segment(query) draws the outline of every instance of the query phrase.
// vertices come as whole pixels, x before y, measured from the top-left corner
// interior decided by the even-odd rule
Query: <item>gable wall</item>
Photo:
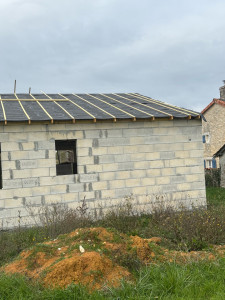
[[[27,217],[28,213],[26,206],[50,205],[54,203],[65,203],[72,207],[77,207],[85,197],[88,207],[92,209],[99,209],[100,205],[104,209],[118,205],[124,197],[132,195],[137,206],[141,209],[151,209],[152,205],[162,201],[167,205],[173,206],[182,205],[188,207],[192,205],[205,205],[205,190],[203,160],[202,131],[200,120],[176,120],[172,121],[119,122],[115,123],[100,122],[89,124],[16,125],[7,125],[0,128],[1,151],[3,180],[3,188],[0,192],[0,218],[4,227],[18,225],[18,211],[20,211],[22,225],[32,221]],[[78,174],[70,175],[56,176],[55,143],[56,139],[77,139],[77,152]]]
[[[211,157],[224,145],[225,141],[225,107],[221,105],[217,104],[213,104],[204,114],[205,117],[207,121],[208,122],[202,121],[202,130],[203,136],[205,133],[209,133],[210,138],[209,143],[204,143],[204,158]]]

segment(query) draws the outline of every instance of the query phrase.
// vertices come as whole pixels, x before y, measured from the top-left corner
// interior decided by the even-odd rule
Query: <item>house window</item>
[[[2,170],[1,157],[1,142],[0,144],[0,189],[2,189]]]
[[[209,169],[212,168],[216,168],[216,161],[213,157],[212,159],[206,159],[204,162],[205,168]]]
[[[56,175],[60,175],[77,174],[77,165],[76,144],[76,140],[56,140],[55,142],[56,156]]]

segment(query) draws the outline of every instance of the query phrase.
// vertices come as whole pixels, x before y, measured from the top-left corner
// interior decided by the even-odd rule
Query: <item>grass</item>
[[[117,289],[107,289],[104,291],[97,291],[90,294],[84,287],[72,285],[66,289],[52,289],[43,288],[41,285],[32,283],[27,279],[21,276],[7,276],[3,273],[0,277],[0,299],[22,299],[26,300],[31,299],[35,300],[48,299],[65,299],[69,300],[76,299],[100,299],[135,299],[139,300],[144,299],[206,299],[216,299],[220,300],[225,298],[224,280],[225,266],[225,259],[221,259],[215,262],[205,263],[207,262],[192,263],[185,265],[178,265],[174,263],[163,263],[159,265],[154,265],[142,268],[137,276],[136,284],[123,282],[121,288]]]
[[[84,202],[76,212],[65,208],[54,206],[52,211],[48,208],[42,214],[42,225],[31,228],[21,228],[7,232],[0,232],[0,264],[2,265],[16,257],[23,249],[31,247],[37,243],[56,238],[60,234],[59,238],[63,244],[64,234],[81,227],[93,227],[102,226],[111,229],[116,241],[119,236],[117,232],[132,235],[138,235],[144,238],[149,238],[153,236],[162,236],[162,246],[172,249],[188,251],[206,249],[212,244],[225,244],[225,188],[207,188],[208,209],[196,209],[189,211],[174,212],[170,209],[163,211],[158,210],[151,215],[142,214],[136,215],[129,201],[122,206],[112,211],[97,221],[90,219],[87,206]],[[174,263],[162,263],[143,268],[139,263],[135,266],[136,256],[132,257],[128,256],[120,257],[120,263],[132,270],[136,280],[136,285],[124,282],[121,289],[106,289],[105,291],[89,293],[84,287],[72,285],[66,289],[47,289],[21,276],[8,276],[0,273],[0,299],[103,299],[200,299],[225,299],[224,281],[225,267],[225,259],[220,259],[214,262],[197,262],[184,265],[178,265]]]
[[[225,206],[225,188],[212,187],[208,187],[206,190],[207,201],[210,206],[212,205],[215,206],[221,206],[219,205]]]

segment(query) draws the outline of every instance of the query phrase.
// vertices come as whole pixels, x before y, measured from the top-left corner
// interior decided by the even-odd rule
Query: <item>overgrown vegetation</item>
[[[215,262],[205,262],[191,263],[184,265],[178,265],[174,263],[164,263],[157,265],[153,265],[141,269],[137,276],[137,280],[135,284],[123,282],[121,288],[117,289],[113,288],[108,288],[103,291],[97,291],[89,293],[87,289],[81,286],[72,285],[65,289],[51,289],[43,288],[39,283],[33,283],[24,277],[14,275],[12,276],[0,275],[0,299],[5,299],[10,300],[14,299],[37,300],[51,300],[49,299],[60,300],[64,299],[71,300],[77,300],[90,299],[95,300],[112,299],[110,300],[118,299],[122,300],[131,299],[143,300],[150,299],[194,299],[198,300],[203,299],[211,299],[220,300],[225,298],[224,282],[225,264],[225,259],[221,259]]]
[[[8,232],[0,231],[0,264],[2,265],[15,257],[24,249],[50,239],[54,239],[61,234],[59,238],[63,240],[63,235],[81,227],[95,227],[100,226],[113,229],[117,238],[116,232],[132,235],[138,235],[145,239],[154,236],[160,236],[162,240],[162,245],[170,249],[189,251],[207,249],[213,244],[225,244],[225,189],[215,188],[207,188],[208,209],[203,208],[176,212],[169,208],[165,210],[156,210],[153,214],[149,215],[142,213],[137,215],[128,198],[122,205],[102,216],[100,220],[96,220],[90,215],[85,200],[76,211],[61,205],[54,205],[50,207],[42,207],[39,212],[40,218],[33,214],[33,218],[36,226],[29,228],[20,228]],[[221,299],[225,297],[223,276],[225,269],[225,260],[221,259],[214,262],[191,263],[183,266],[172,263],[164,263],[146,268],[142,267],[135,255],[115,255],[118,262],[133,271],[137,279],[136,285],[123,282],[123,288],[118,290],[109,289],[104,292],[94,292],[91,296],[85,288],[78,286],[71,286],[65,290],[48,290],[37,284],[33,284],[20,276],[7,276],[3,274],[0,277],[0,299],[107,299],[129,299],[155,299],[211,299]]]
[[[215,168],[211,168],[209,169],[205,169],[205,179],[206,187],[220,187],[221,175],[221,170],[220,168],[214,169]]]

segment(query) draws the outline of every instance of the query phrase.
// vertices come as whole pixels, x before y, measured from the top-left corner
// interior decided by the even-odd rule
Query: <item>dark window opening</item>
[[[1,156],[1,142],[0,144],[0,189],[2,189],[2,169]]]
[[[76,144],[76,140],[56,140],[55,142],[56,156],[56,175],[60,175],[77,174],[77,165]]]

